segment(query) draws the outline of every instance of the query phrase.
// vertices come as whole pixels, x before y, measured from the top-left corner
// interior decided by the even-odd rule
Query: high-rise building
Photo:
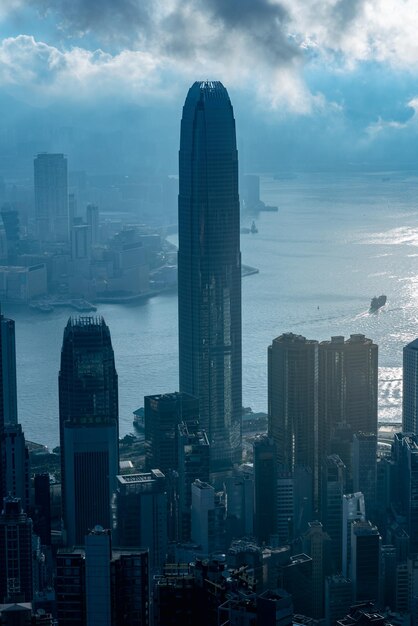
[[[88,204],[86,210],[86,220],[87,224],[90,228],[90,246],[96,246],[99,242],[99,209],[97,205]]]
[[[68,545],[74,544],[81,545],[88,530],[99,524],[104,527],[111,527],[111,503],[119,467],[118,462],[118,382],[109,329],[102,318],[81,317],[69,320],[65,330],[61,355],[61,367],[59,375],[59,401],[63,513]]]
[[[409,553],[418,553],[418,501],[417,497],[418,489],[418,436],[405,434],[398,441],[402,442],[401,451],[401,457],[398,461],[398,468],[399,488],[398,492],[401,508],[401,513],[406,517],[406,530],[409,536]]]
[[[86,548],[73,548],[69,550],[59,550],[57,556],[57,565],[54,585],[56,593],[57,615],[60,624],[71,626],[100,626],[109,623],[113,626],[148,626],[150,609],[148,557],[148,550],[119,549],[111,549],[110,531],[97,527],[86,537]]]
[[[321,454],[336,452],[329,449],[329,443],[338,425],[348,425],[353,433],[361,431],[377,434],[377,388],[378,366],[378,346],[361,334],[353,334],[346,340],[341,336],[332,337],[330,341],[324,341],[319,344],[319,435]]]
[[[0,495],[4,496],[9,495],[20,499],[22,507],[25,512],[29,512],[30,496],[30,484],[29,455],[21,425],[17,423],[15,424],[6,424],[0,432]]]
[[[198,399],[186,393],[175,392],[144,397],[144,411],[146,454],[147,469],[158,468],[165,474],[170,470],[177,470],[178,464],[178,449],[177,445],[178,427],[180,422],[196,421],[199,417],[199,403]]]
[[[265,435],[260,435],[255,440],[253,446],[254,472],[254,518],[255,534],[260,542],[269,542],[270,536],[277,532],[277,472],[276,449],[275,444],[272,438]]]
[[[17,424],[18,420],[17,411],[17,395],[16,372],[15,328],[15,320],[7,319],[0,313],[0,356],[1,360],[0,367],[0,430],[7,424]]]
[[[331,539],[332,572],[337,572],[341,571],[342,520],[342,515],[343,499],[345,479],[345,466],[338,455],[329,455],[324,461],[322,467],[320,510],[322,522],[325,530],[329,535]]]
[[[351,580],[346,578],[340,574],[325,578],[325,622],[326,626],[335,626],[337,620],[342,618],[348,611],[353,602],[353,588]]]
[[[297,466],[310,467],[313,473],[317,471],[317,429],[318,407],[317,399],[318,385],[318,342],[292,333],[286,333],[273,340],[272,344],[268,349],[268,404],[269,434],[275,442],[278,463],[291,471]]]
[[[220,82],[195,82],[188,93],[183,110],[181,129],[179,161],[179,239],[178,270],[180,391],[194,395],[200,399],[200,421],[209,438],[211,459],[211,472],[223,471],[241,460],[242,369],[241,344],[241,270],[238,181],[238,162],[233,111],[227,91]]]
[[[360,492],[352,494],[344,494],[342,504],[342,572],[345,577],[350,577],[351,549],[351,526],[354,521],[366,521],[366,513],[364,495]]]
[[[160,470],[151,470],[151,473],[143,473],[117,476],[117,493],[116,497],[118,537],[118,546],[129,548],[148,548],[150,567],[152,571],[160,571],[165,562],[167,553],[167,503],[166,478]]]
[[[41,153],[35,158],[34,163],[35,207],[35,214],[39,239],[43,242],[68,242],[69,236],[68,178],[67,167],[67,160],[63,154],[55,154]]]
[[[370,433],[358,432],[353,434],[352,455],[352,470],[353,492],[359,491],[363,493],[365,501],[365,505],[368,512],[368,517],[373,517],[376,506],[377,459],[377,437],[375,433]]]
[[[86,626],[112,626],[111,579],[110,565],[112,552],[111,545],[111,534],[110,530],[106,530],[99,526],[95,526],[85,538],[85,570],[86,592]]]
[[[200,429],[198,422],[181,422],[178,426],[178,493],[179,515],[179,534],[181,541],[189,541],[191,530],[191,486],[195,479],[199,479],[204,482],[209,482],[209,443],[205,431]]]
[[[350,577],[353,583],[353,591],[355,601],[369,600],[377,602],[379,598],[380,586],[380,554],[381,538],[378,529],[368,521],[354,520],[351,525],[351,554]]]
[[[20,499],[7,496],[3,502],[3,509],[0,515],[0,602],[6,602],[8,598],[15,601],[31,602],[34,594],[32,552],[32,521],[22,509]]]
[[[33,513],[34,531],[39,537],[43,546],[51,546],[51,507],[50,484],[50,477],[48,473],[44,473],[42,474],[35,474],[34,479],[34,509]]]
[[[324,617],[324,583],[325,577],[331,573],[330,568],[331,563],[330,554],[331,540],[328,534],[324,530],[321,523],[318,521],[309,522],[309,527],[302,537],[302,542],[304,553],[311,557],[312,561],[312,603],[310,616],[318,619]]]
[[[415,339],[403,348],[403,432],[418,434],[418,339]]]
[[[214,552],[224,549],[223,543],[225,530],[225,505],[219,495],[212,486],[197,479],[192,485],[191,533],[191,538],[194,543],[199,545],[203,554],[208,555]]]

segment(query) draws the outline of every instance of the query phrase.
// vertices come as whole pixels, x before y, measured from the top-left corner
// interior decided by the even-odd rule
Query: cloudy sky
[[[189,84],[198,78],[219,79],[228,87],[235,108],[238,132],[250,167],[306,165],[308,160],[326,163],[384,164],[386,168],[410,166],[415,161],[418,120],[418,7],[415,0],[3,0],[0,5],[0,84],[6,121],[14,110],[13,124],[34,116],[53,114],[63,124],[96,124],[113,124],[120,116],[135,124],[137,132],[145,137],[147,123],[153,118],[165,119],[168,145],[175,140],[182,103]],[[131,112],[138,111],[137,121]]]

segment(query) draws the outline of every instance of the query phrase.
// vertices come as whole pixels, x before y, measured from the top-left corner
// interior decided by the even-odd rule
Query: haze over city
[[[0,626],[99,626],[418,626],[418,71],[418,9],[410,0],[3,0],[0,13]]]

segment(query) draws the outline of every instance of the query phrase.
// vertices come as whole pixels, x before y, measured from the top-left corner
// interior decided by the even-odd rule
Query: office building
[[[325,622],[326,626],[335,626],[337,620],[342,618],[349,610],[353,600],[353,588],[351,580],[346,578],[340,574],[336,575],[330,576],[325,579]]]
[[[110,531],[97,527],[85,539],[85,548],[60,549],[57,554],[57,566],[54,584],[56,595],[58,624],[66,626],[102,626],[109,623],[113,626],[150,626],[150,608],[148,550],[119,549],[111,549]]]
[[[192,500],[191,491],[191,486],[194,480],[199,479],[204,482],[209,482],[209,465],[210,461],[209,450],[209,443],[207,437],[206,432],[200,429],[198,422],[189,421],[189,422],[181,422],[178,426],[178,495],[179,517],[179,536],[182,542],[189,541],[191,534],[191,504]]]
[[[397,569],[396,550],[394,546],[390,545],[382,545],[380,552],[380,590],[379,601],[381,606],[390,607],[394,611],[396,607]]]
[[[17,423],[15,424],[6,424],[0,432],[0,495],[5,496],[10,495],[20,500],[22,508],[25,512],[29,512],[30,494],[30,480],[29,455],[21,425]]]
[[[192,485],[191,529],[191,541],[200,546],[201,551],[205,556],[224,549],[226,508],[222,496],[222,492],[216,492],[212,486],[199,480],[195,480]]]
[[[22,509],[20,499],[7,496],[3,501],[3,509],[0,515],[0,559],[1,563],[0,572],[0,602],[15,601],[31,602],[34,591],[32,553],[32,521]]]
[[[64,332],[59,379],[59,398],[62,488],[64,526],[67,534],[67,545],[82,545],[86,533],[97,525],[111,527],[111,503],[119,467],[118,450],[118,383],[109,329],[102,318],[81,317],[69,320]]]
[[[199,403],[198,399],[186,393],[175,392],[144,397],[144,409],[146,456],[147,469],[158,468],[164,473],[178,468],[178,451],[177,436],[179,423],[199,420]]]
[[[171,564],[165,566],[162,574],[154,578],[153,594],[154,614],[155,624],[160,625],[175,626],[176,623],[180,623],[184,626],[195,626],[196,623],[203,622],[202,608],[199,604],[198,588],[195,577],[189,564]]]
[[[315,477],[317,470],[317,429],[318,407],[317,399],[318,383],[318,342],[292,333],[286,333],[274,339],[268,350],[268,406],[269,434],[275,442],[278,463],[288,470],[293,471],[296,466],[310,467]]]
[[[16,371],[15,329],[15,320],[7,319],[0,313],[0,355],[1,359],[0,368],[0,430],[7,424],[17,424],[18,420],[17,411],[17,394]]]
[[[268,543],[271,535],[277,534],[277,471],[276,450],[274,442],[272,438],[265,435],[260,435],[255,440],[253,445],[254,473],[254,517],[255,535],[260,542]]]
[[[342,572],[345,577],[350,577],[351,549],[351,526],[354,521],[366,521],[366,513],[364,495],[360,492],[352,494],[344,494],[342,501]]]
[[[377,527],[372,525],[369,521],[356,520],[351,523],[351,553],[350,576],[353,583],[353,597],[356,602],[367,600],[377,602],[379,598],[380,586],[380,558],[381,538]]]
[[[112,552],[111,545],[111,535],[110,530],[106,530],[99,526],[95,526],[85,538],[85,570],[86,592],[86,626],[112,626],[111,579],[110,565]]]
[[[321,523],[318,521],[309,522],[309,527],[302,537],[302,544],[304,553],[311,557],[312,561],[312,603],[310,616],[316,619],[324,618],[324,583],[325,577],[331,574],[331,541],[329,535],[324,530]]]
[[[233,469],[232,475],[224,477],[224,487],[227,505],[226,536],[228,545],[235,537],[254,536],[254,472],[252,464],[242,464]]]
[[[68,550],[62,549],[58,551],[56,559],[56,573],[54,583],[56,597],[58,622],[60,626],[85,626],[86,622],[85,589],[85,561],[84,550],[80,548],[72,548]]]
[[[200,399],[200,420],[202,428],[206,430],[210,444],[211,472],[225,471],[241,461],[242,368],[241,345],[241,289],[240,214],[238,191],[238,162],[233,111],[227,91],[220,82],[205,81],[194,83],[188,93],[183,110],[181,129],[179,161],[179,241],[178,264],[179,348],[180,390]]]
[[[88,204],[86,208],[86,222],[89,227],[90,241],[90,246],[93,247],[99,244],[99,209],[97,205]]]
[[[298,613],[311,616],[313,599],[312,588],[312,559],[307,555],[302,553],[291,557],[288,564],[282,567],[281,571],[283,587],[292,597],[294,609],[294,613]]]
[[[322,523],[331,540],[331,550],[332,568],[335,573],[341,571],[342,522],[342,515],[343,499],[345,479],[345,466],[338,455],[329,455],[325,460],[322,465],[321,495],[320,502],[320,511]]]
[[[418,339],[415,339],[403,348],[403,417],[402,426],[403,432],[418,434]]]
[[[50,477],[48,473],[44,473],[42,474],[35,474],[34,479],[34,509],[33,514],[34,530],[35,534],[39,536],[42,545],[47,546],[51,546],[51,507],[50,484]]]
[[[351,464],[353,492],[362,492],[364,496],[366,509],[370,518],[374,514],[376,507],[377,466],[377,437],[375,433],[370,433],[358,432],[353,434],[352,453],[352,466]]]
[[[37,225],[38,237],[42,242],[68,242],[69,236],[68,178],[67,160],[63,154],[54,154],[42,153],[37,155],[34,161],[35,212],[35,216]]]
[[[150,472],[117,476],[117,492],[116,496],[117,518],[117,541],[119,546],[126,548],[147,548],[149,552],[150,571],[160,571],[166,560],[167,552],[167,502],[166,479],[163,473],[157,469]]]
[[[398,496],[400,500],[401,513],[405,516],[406,520],[405,529],[409,536],[409,553],[418,553],[418,501],[417,497],[418,489],[418,437],[414,435],[408,435],[406,434],[401,436],[401,457],[398,461],[398,475],[399,479],[398,486]]]

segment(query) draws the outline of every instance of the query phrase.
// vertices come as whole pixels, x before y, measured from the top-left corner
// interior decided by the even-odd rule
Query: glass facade
[[[200,398],[200,424],[207,431],[211,448],[211,471],[227,469],[241,460],[242,368],[241,347],[241,269],[238,184],[238,161],[233,110],[227,91],[220,82],[195,82],[187,96],[182,116],[179,161],[179,246],[178,261],[180,390]]]
[[[59,380],[61,471],[63,514],[68,543],[81,544],[88,529],[98,524],[109,529],[111,523],[111,499],[118,468],[118,379],[115,367],[114,356],[109,329],[102,318],[80,317],[75,319],[70,318],[64,332]]]

